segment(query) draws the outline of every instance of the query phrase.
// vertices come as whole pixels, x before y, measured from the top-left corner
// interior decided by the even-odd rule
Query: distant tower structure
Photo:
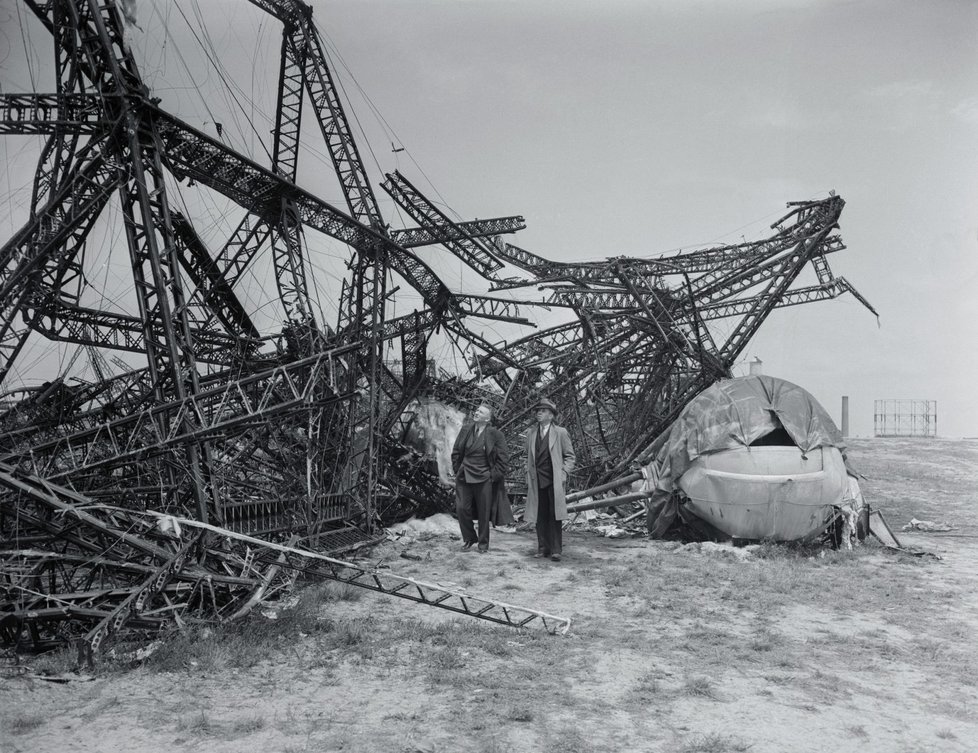
[[[875,401],[874,418],[874,433],[876,437],[937,437],[937,401],[905,399],[879,399]]]
[[[762,360],[755,356],[753,361],[749,362],[749,375],[763,375],[763,364]]]

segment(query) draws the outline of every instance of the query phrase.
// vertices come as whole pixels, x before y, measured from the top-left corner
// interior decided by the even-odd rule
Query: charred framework
[[[406,441],[415,400],[428,397],[461,407],[488,400],[514,444],[514,478],[519,471],[519,428],[541,396],[555,401],[580,453],[576,488],[605,485],[650,458],[655,440],[694,395],[725,375],[772,309],[854,293],[846,279],[833,276],[826,256],[845,248],[836,231],[844,201],[839,197],[793,203],[767,239],[655,259],[614,258],[592,263],[557,263],[501,240],[525,225],[519,216],[456,223],[399,172],[387,174],[381,186],[418,226],[397,231],[386,224],[359,152],[310,8],[299,0],[249,0],[282,23],[279,87],[269,164],[259,164],[167,112],[151,94],[125,41],[125,22],[115,1],[21,0],[54,38],[56,92],[0,95],[0,134],[40,134],[46,137],[34,181],[28,222],[0,249],[0,380],[7,382],[0,424],[0,517],[3,641],[47,644],[83,630],[90,651],[124,625],[153,628],[177,620],[229,618],[279,583],[282,562],[227,541],[223,550],[207,546],[207,532],[181,538],[141,513],[169,513],[237,532],[291,535],[333,551],[372,537],[375,527],[406,511],[446,504],[449,495]],[[82,306],[87,237],[96,221],[111,203],[123,219],[138,315]],[[84,345],[98,378],[81,384],[56,378],[38,387],[11,387],[8,380],[29,336]],[[310,301],[304,233],[311,229],[337,239],[353,251],[334,326],[317,319]],[[171,196],[178,181],[195,182],[236,202],[245,216],[220,248],[209,248]],[[302,112],[312,113],[345,195],[343,210],[296,185]],[[412,249],[438,244],[486,279],[495,291],[534,286],[549,290],[546,300],[524,301],[454,293]],[[236,287],[259,253],[269,249],[285,325],[275,338],[262,337]],[[511,342],[489,343],[466,324],[473,317],[529,324],[523,313],[538,307],[565,309],[569,321]],[[436,330],[479,354],[468,376],[431,370],[425,347]],[[421,296],[425,307],[403,317],[387,316],[395,278]],[[146,367],[113,374],[104,356],[106,349],[145,354]],[[818,283],[800,286],[799,273],[812,264]],[[710,323],[723,319],[728,333],[721,339]],[[392,368],[390,354],[399,350],[401,369]],[[508,265],[523,276],[502,276]]]

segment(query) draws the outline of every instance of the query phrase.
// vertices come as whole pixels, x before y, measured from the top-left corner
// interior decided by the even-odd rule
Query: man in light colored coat
[[[573,470],[576,457],[569,434],[566,429],[552,423],[557,414],[556,404],[547,399],[541,399],[535,407],[537,423],[528,433],[526,443],[527,473],[527,493],[524,517],[525,522],[536,524],[538,546],[535,558],[548,557],[554,561],[560,561],[562,554],[562,523],[567,517],[565,490],[568,474]]]

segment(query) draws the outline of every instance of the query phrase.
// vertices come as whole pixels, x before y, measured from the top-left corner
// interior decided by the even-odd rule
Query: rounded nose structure
[[[732,538],[757,540],[770,539],[781,541],[797,540],[821,531],[834,515],[834,508],[841,504],[847,485],[847,473],[841,452],[835,447],[820,447],[806,454],[795,446],[757,446],[727,450],[698,457],[681,477],[678,485],[686,499],[684,503],[687,510]]]

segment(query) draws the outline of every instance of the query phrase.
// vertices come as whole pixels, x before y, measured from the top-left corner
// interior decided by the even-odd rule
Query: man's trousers
[[[492,482],[488,478],[485,482],[467,483],[461,480],[456,480],[456,494],[457,500],[456,511],[463,541],[467,543],[478,543],[480,549],[488,548],[490,531],[490,517],[492,497]],[[478,536],[473,524],[473,517],[478,519]]]
[[[538,551],[547,555],[562,554],[562,521],[555,518],[555,511],[554,488],[552,484],[538,490],[538,503],[536,529],[538,544]]]

